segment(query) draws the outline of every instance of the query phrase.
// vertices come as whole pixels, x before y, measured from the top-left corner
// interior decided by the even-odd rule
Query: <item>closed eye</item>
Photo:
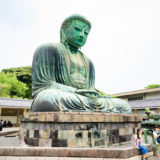
[[[88,35],[88,32],[84,32],[85,35]]]
[[[78,31],[80,31],[82,30],[78,27],[76,27],[74,28]]]

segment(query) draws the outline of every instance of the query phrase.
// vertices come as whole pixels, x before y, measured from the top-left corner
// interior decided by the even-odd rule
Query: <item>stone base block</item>
[[[51,113],[46,112],[42,113],[41,111],[36,113],[30,113],[21,118],[20,137],[21,141],[24,141],[27,145],[31,146],[48,147],[57,147],[94,148],[104,148],[115,145],[120,145],[131,141],[132,137],[135,132],[136,128],[140,127],[141,118],[134,115],[117,114],[97,113],[91,113],[73,112],[69,113],[61,112],[49,112]]]

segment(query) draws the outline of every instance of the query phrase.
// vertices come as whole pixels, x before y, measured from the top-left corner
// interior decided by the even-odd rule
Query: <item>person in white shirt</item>
[[[156,149],[158,160],[160,160],[160,131],[158,126],[156,125],[154,128],[154,132],[153,133],[156,143],[155,147],[156,145]]]

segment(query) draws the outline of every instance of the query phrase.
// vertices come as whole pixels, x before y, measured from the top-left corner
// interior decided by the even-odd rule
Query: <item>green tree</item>
[[[32,77],[31,73],[32,71],[32,67],[30,66],[26,66],[24,67],[13,68],[7,69],[6,69],[1,70],[5,73],[14,73],[19,81],[20,81],[26,84],[26,85],[28,89],[26,90],[26,94],[25,98],[31,99],[32,97],[32,87],[31,89],[32,85]]]
[[[2,83],[0,83],[0,97],[11,97],[9,96],[10,94],[10,87],[11,89],[10,85]]]
[[[22,82],[18,81],[18,80],[15,74],[11,73],[8,73],[0,72],[0,96],[7,97],[21,98],[25,98],[26,96],[26,92],[28,88],[27,88],[26,84],[25,84]]]
[[[152,84],[145,87],[147,89],[157,88],[160,88],[160,85],[158,84]]]

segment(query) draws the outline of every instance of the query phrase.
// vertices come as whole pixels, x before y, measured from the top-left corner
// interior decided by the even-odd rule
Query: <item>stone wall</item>
[[[22,117],[21,123],[20,134],[20,139],[30,146],[51,147],[81,147],[98,148],[96,147],[103,148],[109,146],[118,145],[129,142],[131,141],[133,133],[135,133],[136,128],[140,127],[141,118],[134,115],[117,114],[97,113],[83,113],[75,112],[68,113],[54,112],[56,113],[31,113]]]

